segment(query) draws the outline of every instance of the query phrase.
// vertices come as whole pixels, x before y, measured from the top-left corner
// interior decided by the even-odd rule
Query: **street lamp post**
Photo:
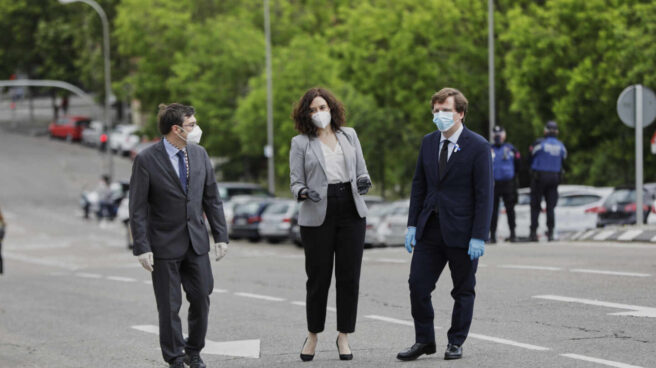
[[[494,17],[493,10],[494,12],[493,0],[488,0],[488,61],[489,83],[489,139],[492,140],[492,134],[495,123],[495,70],[494,66],[495,62],[494,57]]]
[[[266,152],[268,159],[268,189],[270,193],[275,193],[274,156],[273,123],[273,103],[272,80],[272,66],[271,43],[270,18],[269,7],[269,0],[264,0],[264,20],[266,49],[266,69],[267,91],[267,140],[268,140]]]
[[[111,88],[110,65],[109,23],[106,14],[100,5],[93,0],[58,0],[62,4],[69,4],[77,2],[82,2],[92,7],[97,12],[101,19],[103,30],[104,62],[105,95],[104,119],[107,130],[107,140],[108,170],[108,175],[111,181],[114,176],[114,171],[113,156],[111,151],[110,138],[113,125],[110,119],[110,102]]]

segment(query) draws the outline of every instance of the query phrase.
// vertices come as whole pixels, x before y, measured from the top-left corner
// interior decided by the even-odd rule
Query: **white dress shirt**
[[[328,146],[321,141],[321,145],[325,160],[326,166],[326,172],[329,185],[330,184],[349,182],[349,177],[347,173],[344,154],[338,141],[334,151]]]
[[[444,142],[447,141],[450,146],[449,147],[448,152],[447,161],[449,160],[455,148],[455,146],[463,130],[463,125],[461,124],[457,131],[447,140],[447,139],[444,135],[444,133],[441,134],[440,147],[439,145],[438,156],[438,160],[439,158],[439,154],[441,154],[441,152]]]

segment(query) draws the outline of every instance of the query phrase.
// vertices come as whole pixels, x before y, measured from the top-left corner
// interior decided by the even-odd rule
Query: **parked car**
[[[370,205],[366,219],[365,247],[370,247],[384,244],[384,240],[378,231],[378,226],[386,215],[390,212],[394,210],[394,203],[378,203]]]
[[[232,196],[229,201],[223,200],[223,207],[227,228],[229,234],[232,225],[232,221],[234,216],[234,209],[237,205],[252,201],[261,197],[246,195],[238,195],[236,196]]]
[[[596,224],[596,215],[593,209],[601,204],[612,191],[611,187],[597,187],[577,185],[560,185],[558,189],[559,199],[554,210],[555,216],[555,223],[554,235],[557,240],[560,234],[595,228]],[[531,211],[530,188],[519,188],[518,193],[518,200],[515,206],[516,228],[516,236],[521,240],[527,240],[530,232]],[[500,201],[499,214],[497,225],[497,239],[507,238],[510,234],[507,222],[506,211],[502,201]],[[547,231],[546,220],[546,204],[543,199],[541,206],[541,212],[538,219],[538,227],[537,232],[538,238],[542,238]]]
[[[292,242],[299,247],[303,247],[300,231],[300,225],[298,224],[299,204],[292,215],[290,224],[289,237]]]
[[[245,195],[257,197],[272,197],[274,196],[264,188],[257,184],[252,183],[230,182],[219,182],[217,184],[220,195],[223,201],[230,201],[233,196]]]
[[[83,144],[88,146],[95,147],[99,147],[101,143],[101,136],[105,133],[104,124],[103,122],[94,120],[90,122],[90,124],[82,131],[81,140]]]
[[[409,211],[409,200],[401,200],[393,203],[392,207],[387,214],[383,217],[378,225],[377,233],[382,241],[382,245],[387,246],[403,246],[405,242],[405,236],[407,228],[407,223]]]
[[[274,201],[269,198],[262,198],[249,201],[235,206],[232,222],[230,229],[229,236],[234,239],[247,238],[249,241],[256,242],[260,240],[261,236],[258,228],[262,218],[262,214],[267,207]]]
[[[116,126],[110,134],[110,138],[109,145],[112,152],[121,154],[127,156],[134,147],[140,142],[140,138],[135,133],[139,130],[139,126],[133,125],[122,124]]]
[[[289,231],[291,227],[291,220],[299,205],[296,200],[276,200],[267,207],[262,214],[258,229],[261,237],[274,244],[289,238]]]
[[[384,203],[384,199],[380,196],[368,195],[363,195],[362,197],[367,207],[370,207],[377,204]]]
[[[593,212],[597,214],[597,227],[604,227],[610,225],[623,225],[636,224],[636,191],[634,187],[618,187],[611,193],[601,206],[596,207]],[[650,212],[654,210],[652,203],[654,200],[654,196],[647,188],[643,188],[643,222],[647,223]]]
[[[51,138],[64,138],[67,142],[80,141],[81,139],[83,130],[90,124],[91,120],[89,117],[83,116],[64,116],[50,123],[48,129]]]

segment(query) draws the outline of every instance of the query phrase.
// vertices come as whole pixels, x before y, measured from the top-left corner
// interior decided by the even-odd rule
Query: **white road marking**
[[[146,284],[152,285],[152,281],[150,280],[144,280],[143,283]]]
[[[562,270],[561,268],[557,267],[539,266],[525,265],[499,265],[498,267],[502,268],[513,269],[537,270],[550,271],[558,271]]]
[[[107,276],[106,279],[114,281],[127,282],[136,282],[137,280],[133,278],[118,276]]]
[[[620,235],[617,240],[622,241],[628,241],[632,240],[638,236],[643,233],[643,230],[629,230]]]
[[[583,273],[599,274],[610,275],[622,276],[635,277],[650,277],[651,275],[652,274],[640,273],[627,272],[609,271],[602,270],[584,269],[570,269],[570,272]]]
[[[613,230],[606,230],[602,231],[593,237],[593,241],[594,240],[602,241],[607,239],[615,233],[615,231]]]
[[[286,300],[283,298],[281,298],[270,296],[241,292],[236,292],[235,295],[250,298],[259,299],[263,300],[280,302]]]
[[[372,260],[376,262],[387,263],[392,263],[403,264],[407,263],[407,261],[402,259],[384,258],[376,258]]]
[[[291,304],[294,305],[304,307],[306,306],[306,303],[301,301],[292,301]]]
[[[228,291],[229,290],[221,289],[214,288],[213,291],[215,293],[227,293]]]
[[[326,309],[331,312],[336,312],[336,308],[334,307],[327,306]]]
[[[69,263],[62,262],[55,260],[34,257],[21,255],[14,253],[9,252],[5,252],[2,256],[6,259],[21,261],[21,262],[53,267],[66,269],[70,271],[74,271],[83,268]]]
[[[90,273],[77,272],[79,273],[75,273],[75,276],[85,278],[93,278],[95,279],[102,278],[102,275],[98,274]]]
[[[624,312],[610,313],[608,315],[643,317],[647,317],[656,318],[656,308],[608,302],[587,299],[575,298],[553,295],[539,295],[532,298],[534,298],[566,302],[606,307],[610,308],[628,310]]]
[[[472,338],[503,344],[522,348],[530,350],[543,351],[547,351],[551,350],[550,348],[534,345],[523,343],[518,342],[511,340],[500,338],[484,335],[474,333],[470,333],[468,336]]]
[[[600,364],[612,367],[621,368],[643,368],[643,367],[612,361],[590,357],[582,355],[569,353],[567,354],[561,354],[561,356],[573,359],[586,361]]]
[[[217,355],[221,355],[237,357],[256,358],[260,358],[260,339],[220,342],[216,342],[206,339],[203,351],[204,354]],[[158,326],[152,325],[136,325],[131,328],[144,332],[159,335],[159,330]]]
[[[402,320],[383,316],[375,315],[368,315],[364,317],[367,318],[381,321],[396,324],[414,327],[414,322],[412,321]]]

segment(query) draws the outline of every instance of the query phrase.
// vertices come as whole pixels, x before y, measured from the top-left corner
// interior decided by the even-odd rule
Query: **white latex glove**
[[[144,253],[137,256],[139,262],[147,271],[152,272],[153,272],[154,261],[153,258],[153,253],[151,252],[146,252],[148,253]]]
[[[222,259],[227,253],[228,249],[228,244],[223,242],[219,243],[216,243],[212,244],[212,250],[215,257],[215,260],[218,261]]]

